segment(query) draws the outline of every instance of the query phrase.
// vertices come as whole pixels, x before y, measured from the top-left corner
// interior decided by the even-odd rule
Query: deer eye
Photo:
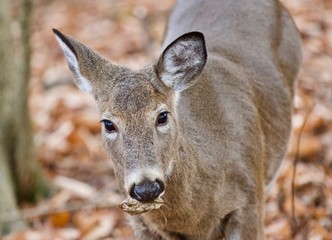
[[[102,120],[101,122],[103,123],[107,133],[117,132],[115,131],[117,131],[116,127],[114,123],[108,120]]]
[[[159,126],[165,125],[168,121],[168,112],[163,112],[159,114],[157,120],[156,125]]]

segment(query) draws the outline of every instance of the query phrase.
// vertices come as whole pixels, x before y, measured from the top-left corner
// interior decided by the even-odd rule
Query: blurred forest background
[[[113,61],[137,69],[147,64],[158,55],[168,17],[175,0],[100,0],[96,1],[82,0],[1,0],[0,5],[0,104],[0,164],[0,232],[5,240],[102,239],[134,239],[125,215],[117,206],[124,199],[119,194],[112,169],[102,148],[100,133],[99,114],[91,96],[79,91],[74,84],[62,52],[55,39],[51,29],[56,28],[68,35],[73,36]],[[266,207],[266,229],[267,239],[298,239],[325,240],[332,239],[332,0],[283,0],[299,28],[303,41],[303,64],[294,101],[293,134],[280,176],[268,197]],[[292,177],[295,161],[298,161],[296,172],[294,208],[297,219],[297,227],[292,227]],[[14,163],[3,162],[3,145],[9,146],[8,158],[13,155]],[[7,81],[9,72],[15,73],[15,86]],[[13,180],[8,187],[4,189],[4,175]],[[3,138],[3,130],[13,135],[9,140]],[[25,110],[26,104],[30,108],[31,123]],[[11,92],[6,90],[8,86],[13,87]],[[13,150],[11,142],[18,146]]]

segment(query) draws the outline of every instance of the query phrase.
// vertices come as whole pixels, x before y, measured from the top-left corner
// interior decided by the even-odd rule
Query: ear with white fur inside
[[[190,32],[181,36],[171,43],[164,51],[158,62],[157,67],[157,72],[159,77],[163,82],[167,86],[171,88],[176,91],[181,91],[191,86],[195,83],[199,76],[202,72],[206,63],[207,58],[207,54],[204,37],[203,33],[197,32]]]
[[[80,69],[79,63],[78,54],[74,46],[73,45],[73,40],[66,36],[56,29],[52,29],[55,34],[56,39],[58,42],[63,51],[69,67],[72,72],[73,76],[74,76],[76,85],[83,91],[90,93],[94,92],[93,91],[93,87],[91,81],[84,77],[81,72]]]

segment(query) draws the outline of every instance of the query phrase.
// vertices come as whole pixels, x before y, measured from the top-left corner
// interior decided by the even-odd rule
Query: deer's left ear
[[[174,41],[165,49],[160,58],[157,64],[157,73],[159,77],[165,85],[171,88],[175,91],[181,91],[191,86],[195,83],[199,76],[202,72],[206,63],[207,58],[207,54],[204,37],[203,33],[197,32],[190,32],[181,36]]]

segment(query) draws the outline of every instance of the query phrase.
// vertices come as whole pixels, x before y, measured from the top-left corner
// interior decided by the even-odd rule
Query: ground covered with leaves
[[[175,0],[162,1],[140,0],[101,0],[97,1],[81,0],[58,1],[54,0],[34,0],[32,44],[33,51],[32,60],[31,99],[30,103],[35,132],[36,149],[39,161],[56,188],[49,200],[42,200],[36,205],[22,205],[22,215],[29,224],[29,228],[25,231],[8,236],[3,239],[27,240],[80,239],[133,239],[132,231],[127,223],[126,214],[117,207],[123,199],[117,190],[117,186],[112,169],[102,148],[100,133],[100,117],[92,97],[77,90],[60,49],[52,33],[51,28],[57,28],[67,34],[73,36],[113,61],[136,69],[147,64],[157,56],[169,13]],[[304,239],[323,240],[332,239],[332,0],[283,0],[298,25],[303,41],[303,64],[294,101],[293,133],[289,148],[279,178],[268,196],[266,207],[266,229],[267,239]],[[293,182],[294,164],[297,160],[296,176]],[[294,203],[292,199],[292,182],[295,186]],[[16,221],[9,216],[8,221]],[[294,222],[293,208],[296,218]]]

